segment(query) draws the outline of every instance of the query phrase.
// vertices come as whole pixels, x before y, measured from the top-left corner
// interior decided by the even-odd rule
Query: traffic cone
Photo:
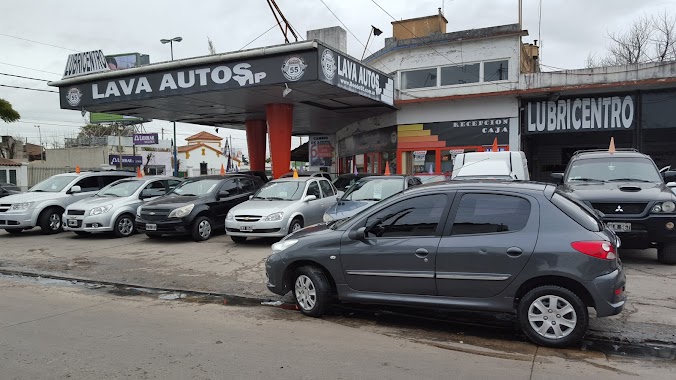
[[[75,172],[78,174],[80,174],[81,171],[79,165],[76,165]]]
[[[611,154],[615,153],[616,151],[614,140],[614,137],[611,137],[610,143],[608,151]]]
[[[494,140],[492,147],[492,152],[498,152],[498,143],[497,136]]]
[[[293,178],[295,179],[299,178],[298,172],[296,168],[294,168],[293,173]]]
[[[388,160],[387,162],[386,160],[386,166],[385,170],[384,175],[389,176],[391,175],[389,164]]]
[[[137,178],[143,178],[143,174],[140,167],[137,167]]]
[[[225,169],[223,164],[222,163],[220,170],[220,174],[221,176],[225,175]]]

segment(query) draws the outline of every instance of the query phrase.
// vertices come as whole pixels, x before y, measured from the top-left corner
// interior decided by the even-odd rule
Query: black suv
[[[143,232],[150,238],[156,238],[162,235],[191,235],[195,241],[202,241],[210,238],[215,228],[224,228],[226,215],[231,208],[247,200],[263,185],[263,181],[258,177],[244,174],[227,174],[223,176],[206,176],[190,179],[182,183],[166,196],[148,202],[137,209],[136,224],[138,231]]]
[[[616,232],[621,239],[623,248],[645,249],[654,247],[658,249],[658,261],[667,264],[676,264],[676,196],[671,188],[674,183],[665,183],[676,179],[676,171],[659,172],[658,168],[650,157],[635,150],[631,149],[613,152],[605,151],[580,151],[575,153],[569,163],[565,173],[553,173],[552,177],[563,184],[561,190],[585,203],[598,211],[608,228]]]

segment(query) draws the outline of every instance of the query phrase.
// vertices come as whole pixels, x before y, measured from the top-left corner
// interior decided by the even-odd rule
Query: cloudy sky
[[[282,35],[265,0],[234,1],[210,0],[191,1],[169,0],[118,0],[114,2],[27,0],[3,3],[0,22],[0,73],[49,80],[60,79],[68,55],[74,51],[102,50],[106,54],[137,52],[149,54],[152,63],[170,60],[169,46],[159,43],[161,38],[183,37],[183,42],[174,45],[175,59],[207,55],[207,36],[212,39],[219,53],[283,43]],[[589,52],[602,52],[607,44],[606,31],[620,31],[640,15],[676,9],[676,0],[542,0],[542,16],[540,21],[539,14],[540,0],[523,0],[524,28],[530,32],[523,42],[541,41],[542,64],[560,68],[582,68]],[[370,0],[276,0],[290,22],[304,39],[306,30],[342,25],[331,12],[335,13],[348,29],[348,52],[360,58],[364,47],[349,31],[365,44],[372,24],[385,32],[368,45],[371,52],[383,47],[383,37],[391,37],[391,18]],[[442,5],[447,19],[449,32],[518,22],[517,0],[375,0],[397,20],[435,14]],[[28,138],[29,142],[38,143],[38,129],[33,125],[40,125],[44,142],[75,136],[83,120],[79,112],[59,109],[58,94],[0,87],[0,97],[10,101],[22,117],[21,121],[10,125],[0,121],[0,133]],[[5,85],[50,90],[45,82],[0,75],[0,84]],[[183,143],[182,139],[205,128],[196,125],[178,124],[179,144]],[[234,145],[245,146],[244,132],[220,129],[219,136],[233,135]],[[171,122],[155,121],[146,125],[146,131],[153,132],[170,129]]]

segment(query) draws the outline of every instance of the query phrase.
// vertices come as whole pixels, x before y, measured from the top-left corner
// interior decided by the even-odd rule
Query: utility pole
[[[123,169],[122,168],[122,150],[121,137],[122,131],[124,127],[122,125],[118,125],[118,136],[119,140],[118,144],[119,162],[119,170]]]
[[[44,161],[44,152],[42,139],[41,134],[41,126],[37,125],[33,127],[39,128],[38,129],[39,133],[39,137],[41,150],[41,161]]]

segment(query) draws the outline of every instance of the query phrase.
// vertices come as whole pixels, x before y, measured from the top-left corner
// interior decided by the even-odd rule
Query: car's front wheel
[[[38,223],[41,229],[41,234],[53,234],[61,232],[63,229],[61,217],[62,211],[57,208],[48,208],[41,213],[38,220]]]
[[[213,231],[212,223],[211,219],[205,216],[199,216],[194,220],[192,227],[192,232],[191,234],[194,241],[204,241],[208,240],[211,236]]]
[[[331,302],[330,293],[330,284],[324,273],[319,269],[309,266],[304,266],[297,269],[295,273],[292,290],[294,301],[301,312],[306,315],[314,317],[320,317],[325,313]]]
[[[131,236],[135,231],[134,219],[131,215],[123,214],[116,219],[113,226],[113,231],[115,236],[119,238]]]
[[[300,218],[296,217],[298,218],[294,218],[291,223],[289,229],[289,233],[292,233],[297,231],[303,228],[303,222]]]
[[[676,264],[676,244],[672,243],[673,244],[665,244],[658,247],[658,260],[660,263],[672,265]]]
[[[542,346],[555,347],[567,347],[579,341],[586,333],[589,321],[587,308],[579,297],[568,289],[556,286],[547,285],[530,290],[521,300],[518,307],[518,316],[521,327],[526,336],[534,343]]]

